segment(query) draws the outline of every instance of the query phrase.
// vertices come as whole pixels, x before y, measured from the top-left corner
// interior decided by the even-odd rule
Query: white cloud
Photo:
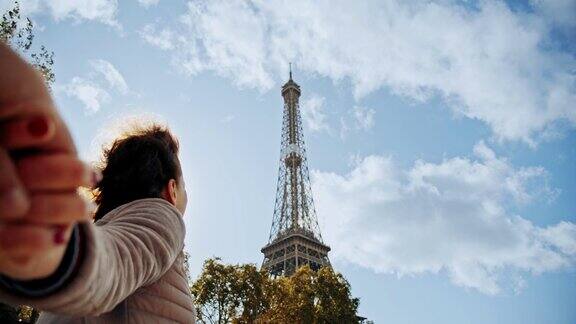
[[[364,130],[370,130],[374,125],[374,119],[375,111],[374,109],[361,106],[354,106],[353,112],[357,127]]]
[[[562,221],[558,225],[541,230],[541,235],[544,241],[548,244],[554,246],[558,248],[564,253],[570,255],[576,255],[576,225],[573,223]]]
[[[345,119],[346,118],[340,117],[340,133],[339,131],[340,138],[341,140],[345,140],[348,135],[348,134],[350,131],[350,127]]]
[[[228,124],[232,122],[235,118],[235,116],[231,114],[229,114],[220,119],[220,122],[224,124]]]
[[[90,63],[95,71],[101,74],[105,79],[108,83],[110,87],[118,91],[123,94],[128,94],[128,87],[125,80],[119,71],[109,62],[104,60],[99,59],[90,61]]]
[[[113,26],[120,26],[116,20],[116,14],[118,10],[118,5],[117,0],[77,0],[73,1],[67,0],[20,0],[19,2],[23,13],[26,15],[32,15],[49,13],[57,21],[69,19],[77,21],[89,20],[98,21]],[[7,8],[12,6],[15,1],[7,0],[0,0],[0,8]]]
[[[553,23],[565,28],[572,28],[576,27],[576,1],[572,0],[531,0],[532,5],[539,11],[542,13],[545,18],[549,20]],[[572,31],[573,37],[574,35],[574,31]]]
[[[193,41],[185,43],[188,55],[181,58],[182,63],[186,64],[191,58],[194,68],[188,71],[193,74],[204,69],[213,70],[222,75],[230,78],[240,86],[254,87],[264,91],[270,89],[274,84],[273,77],[268,69],[269,56],[268,22],[265,17],[254,11],[256,3],[249,3],[245,1],[222,1],[206,3],[192,2],[188,2],[188,11],[182,18],[186,31],[192,33],[189,38]]]
[[[273,78],[267,70],[268,59],[265,21],[254,15],[251,10],[252,4],[247,2],[239,1],[220,1],[216,2],[200,3],[189,2],[186,14],[180,17],[180,33],[173,39],[176,43],[174,47],[174,63],[178,66],[178,70],[190,75],[195,75],[206,70],[214,71],[218,74],[231,79],[239,87],[253,87],[264,91],[271,88],[274,84]],[[159,32],[167,35],[173,32],[166,28]],[[148,38],[161,39],[162,35],[149,35]],[[207,39],[202,36],[207,36],[212,39]]]
[[[63,92],[68,96],[76,99],[83,103],[86,113],[91,114],[99,111],[102,104],[108,101],[110,97],[107,91],[102,88],[96,83],[80,77],[74,77],[70,82],[62,87]]]
[[[86,113],[91,114],[99,111],[103,104],[107,103],[111,97],[110,92],[125,95],[129,93],[129,88],[122,74],[116,69],[112,63],[101,59],[98,59],[89,61],[92,70],[88,73],[86,77],[74,77],[69,83],[62,85],[56,85],[55,88],[56,93],[62,93],[72,98],[79,100],[84,106]]]
[[[51,9],[53,17],[57,20],[61,20],[69,18],[81,20],[95,20],[112,25],[116,25],[115,17],[118,6],[117,0],[82,0],[78,1],[60,0],[45,1],[47,6]]]
[[[456,114],[479,120],[489,125],[499,140],[521,140],[535,145],[541,133],[553,128],[558,122],[567,121],[572,125],[576,124],[576,110],[572,107],[576,99],[575,57],[552,46],[550,19],[545,18],[544,9],[528,12],[514,12],[501,1],[480,1],[474,9],[466,2],[442,1],[298,1],[271,2],[259,0],[249,2],[237,1],[191,1],[179,25],[171,27],[177,30],[177,44],[173,48],[174,59],[179,69],[191,75],[204,71],[211,71],[230,79],[240,87],[252,87],[265,91],[275,86],[275,76],[285,78],[288,61],[295,62],[300,70],[340,81],[345,79],[350,81],[357,99],[385,87],[402,96],[423,101],[437,95],[443,98]]]
[[[325,98],[321,97],[317,95],[313,95],[308,98],[302,100],[300,105],[302,118],[305,124],[309,130],[313,132],[328,131],[330,128],[326,120],[326,116],[324,112],[324,106]]]
[[[487,294],[496,294],[509,285],[521,290],[524,276],[573,266],[576,259],[576,225],[568,221],[546,227],[540,227],[513,212],[514,207],[530,203],[542,196],[549,197],[556,193],[546,185],[547,172],[539,167],[516,168],[504,158],[499,157],[481,141],[474,149],[475,158],[456,157],[437,163],[418,161],[409,170],[401,170],[390,157],[370,156],[361,159],[349,173],[343,175],[317,171],[312,171],[313,187],[319,215],[326,215],[326,222],[321,222],[324,238],[332,247],[331,257],[335,260],[350,262],[382,273],[395,274],[399,276],[429,273],[445,273],[455,285],[478,290]]]
[[[159,0],[138,0],[139,4],[146,8],[157,5],[159,2]]]
[[[148,24],[140,31],[140,35],[142,39],[148,43],[163,50],[169,50],[174,48],[174,36],[173,32],[169,29],[165,28],[157,32],[156,26],[153,24]]]

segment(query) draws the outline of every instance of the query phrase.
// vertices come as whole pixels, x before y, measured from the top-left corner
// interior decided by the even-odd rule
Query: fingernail
[[[60,245],[64,244],[65,242],[65,226],[63,225],[57,225],[56,227],[55,225],[55,230],[53,240],[55,244]]]
[[[42,137],[46,135],[48,133],[49,129],[49,125],[46,117],[36,117],[29,121],[27,128],[28,126],[28,131],[32,136],[37,137]]]

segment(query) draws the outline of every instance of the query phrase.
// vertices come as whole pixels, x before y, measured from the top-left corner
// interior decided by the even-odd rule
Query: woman
[[[118,140],[105,152],[101,179],[92,175],[78,160],[66,130],[55,110],[41,108],[51,104],[44,89],[29,92],[21,102],[35,102],[38,110],[7,108],[6,102],[18,102],[23,91],[13,91],[15,81],[21,80],[26,89],[43,88],[41,82],[21,59],[0,44],[0,66],[12,78],[7,86],[0,83],[0,167],[0,200],[3,204],[0,213],[0,301],[16,305],[23,304],[30,305],[43,311],[38,323],[193,323],[195,315],[183,265],[183,245],[185,230],[182,216],[186,207],[186,193],[178,156],[178,143],[167,129],[157,126],[138,130]],[[77,186],[95,185],[96,203],[95,224],[88,220],[88,213],[76,191]],[[4,194],[19,190],[19,194]]]

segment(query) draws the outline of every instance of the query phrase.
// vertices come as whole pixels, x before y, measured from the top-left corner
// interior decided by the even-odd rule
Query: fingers
[[[91,220],[93,209],[93,203],[82,197],[77,192],[72,193],[52,193],[34,194],[30,197],[31,207],[29,211],[21,220],[27,223],[55,225],[59,224],[79,222]]]
[[[54,226],[27,224],[10,224],[0,223],[0,273],[18,280],[27,280],[43,278],[53,273],[59,264],[71,234],[73,228],[71,224]]]
[[[24,60],[15,52],[0,41],[0,70],[2,74],[0,78],[0,122],[17,119],[29,119],[37,115],[50,116],[54,124],[54,134],[49,141],[43,144],[40,148],[42,151],[76,153],[74,144],[66,126],[60,117],[54,105],[49,92],[42,77],[37,70]]]
[[[17,218],[23,215],[28,211],[30,204],[27,196],[19,180],[13,163],[6,150],[0,147],[0,219],[12,219]]]
[[[68,129],[59,115],[43,79],[39,72],[6,45],[0,42],[0,245],[0,273],[19,279],[31,279],[44,277],[52,272],[60,262],[70,230],[63,234],[61,229],[54,235],[56,224],[72,224],[90,219],[89,205],[78,194],[75,189],[79,185],[86,185],[85,166],[81,166],[79,161],[75,160],[76,150]],[[55,167],[58,162],[71,168],[67,173]],[[57,154],[69,154],[68,160],[60,156],[59,162],[52,155]],[[34,157],[43,166],[34,167]]]
[[[92,188],[100,177],[99,173],[80,160],[68,154],[46,154],[42,155],[36,155],[20,159],[16,165],[23,185],[30,190],[66,190],[75,189],[80,186]]]
[[[0,118],[18,115],[24,111],[30,110],[38,112],[38,108],[33,108],[29,105],[20,106],[14,103],[30,102],[32,101],[47,109],[53,109],[52,101],[41,74],[31,65],[24,60],[21,56],[4,44],[0,42],[0,71],[2,71],[2,78],[0,78],[0,110]]]
[[[51,140],[55,132],[55,125],[51,118],[42,115],[38,115],[33,117],[10,120],[0,124],[0,145],[10,150],[14,149],[18,149],[36,147]]]
[[[8,255],[11,257],[21,256],[32,253],[37,250],[41,251],[54,245],[54,239],[56,228],[38,225],[28,224],[2,224],[0,227],[0,247],[3,253]]]

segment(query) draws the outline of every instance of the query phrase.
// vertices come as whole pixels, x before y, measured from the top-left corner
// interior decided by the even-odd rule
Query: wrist
[[[54,242],[48,249],[44,249],[39,253],[35,253],[31,255],[14,257],[3,256],[2,269],[0,274],[19,281],[42,279],[48,277],[53,274],[61,263],[69,243],[70,237],[74,226],[67,226],[60,231],[56,231],[54,238]]]
[[[62,257],[60,257],[60,263],[56,264],[56,268],[52,273],[45,276],[39,276],[40,271],[36,271],[34,279],[19,280],[11,276],[4,276],[0,275],[0,285],[16,294],[32,297],[44,296],[54,292],[65,286],[72,277],[80,264],[81,246],[80,229],[76,225],[72,230],[72,234],[68,245],[64,247],[64,252]]]
[[[2,274],[14,280],[32,280],[46,278],[53,274],[56,270],[61,262],[67,247],[65,246],[53,248],[41,255],[30,257],[12,258],[4,265],[5,269],[3,269]]]

